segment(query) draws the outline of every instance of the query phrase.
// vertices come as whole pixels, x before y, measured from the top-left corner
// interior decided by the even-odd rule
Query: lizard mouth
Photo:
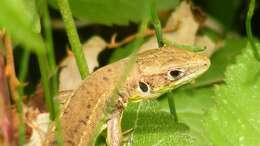
[[[183,85],[188,83],[195,79],[207,71],[210,65],[210,62],[209,61],[199,66],[199,69],[195,69],[195,68],[192,70],[190,71],[192,72],[188,73],[190,74],[173,83],[174,84],[169,86],[174,86],[174,88],[176,88]]]

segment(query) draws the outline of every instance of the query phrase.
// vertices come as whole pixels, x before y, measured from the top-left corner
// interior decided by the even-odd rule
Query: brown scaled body
[[[108,112],[107,109],[112,98],[111,97],[114,87],[121,77],[127,63],[127,58],[101,68],[90,75],[74,93],[72,96],[68,97],[60,116],[62,132],[63,142],[65,146],[74,146],[81,145],[83,146],[95,144],[95,140],[97,136],[104,128],[104,124],[108,123],[108,136],[107,141],[109,146],[110,145],[116,146],[121,144],[120,118],[124,105],[129,101],[139,101],[144,99],[155,98],[166,92],[193,80],[207,70],[210,64],[210,63],[207,57],[187,51],[183,49],[179,49],[172,47],[154,49],[138,54],[135,64],[126,81],[122,87],[118,92],[116,100],[117,104],[113,108],[112,112]],[[45,146],[55,145],[55,138],[54,133],[55,127],[54,125],[49,128],[47,137],[44,144]],[[140,89],[140,82],[145,83],[149,90],[145,91],[145,92]]]

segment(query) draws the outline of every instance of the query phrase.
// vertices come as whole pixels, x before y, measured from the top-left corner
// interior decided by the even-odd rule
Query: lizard
[[[61,122],[62,137],[64,146],[80,146],[84,145],[88,146],[95,145],[95,141],[100,132],[106,128],[107,128],[107,144],[110,146],[119,146],[121,143],[122,135],[120,122],[123,110],[128,102],[137,102],[148,99],[156,98],[163,94],[189,82],[190,82],[205,72],[210,67],[210,60],[206,56],[183,49],[169,46],[149,50],[138,54],[133,67],[129,73],[126,80],[122,86],[116,93],[117,98],[113,99],[111,95],[115,87],[115,83],[118,82],[128,61],[128,58],[123,59],[111,64],[104,66],[93,73],[86,79],[81,84],[66,101],[59,117]],[[49,129],[43,145],[48,146],[56,145],[55,136],[55,125],[53,124]],[[107,111],[112,98],[116,103],[112,110]]]

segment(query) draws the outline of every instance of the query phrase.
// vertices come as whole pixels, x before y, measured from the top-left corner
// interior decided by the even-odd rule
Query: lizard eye
[[[139,85],[138,89],[142,92],[145,93],[149,93],[150,91],[150,87],[147,83],[140,81],[139,80]]]
[[[174,69],[176,70],[172,70],[168,71],[167,75],[169,79],[173,81],[174,80],[176,80],[180,78],[184,75],[184,72],[182,70]]]

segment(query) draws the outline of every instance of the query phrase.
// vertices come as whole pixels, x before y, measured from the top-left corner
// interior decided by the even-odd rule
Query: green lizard
[[[128,60],[127,58],[101,68],[90,75],[72,95],[66,101],[60,116],[62,132],[63,142],[65,146],[86,145],[94,145],[97,136],[107,125],[107,144],[111,146],[119,146],[121,143],[121,116],[124,108],[128,102],[135,102],[147,99],[156,98],[165,93],[191,81],[206,71],[210,64],[209,59],[205,56],[182,49],[171,47],[164,47],[162,48],[149,50],[139,54],[133,68],[129,74],[127,80],[118,91],[116,105],[111,112],[106,111],[112,98],[111,95],[114,89],[116,83],[119,79]],[[43,145],[49,146],[56,144],[55,137],[55,127],[53,124],[48,132],[47,137]]]

